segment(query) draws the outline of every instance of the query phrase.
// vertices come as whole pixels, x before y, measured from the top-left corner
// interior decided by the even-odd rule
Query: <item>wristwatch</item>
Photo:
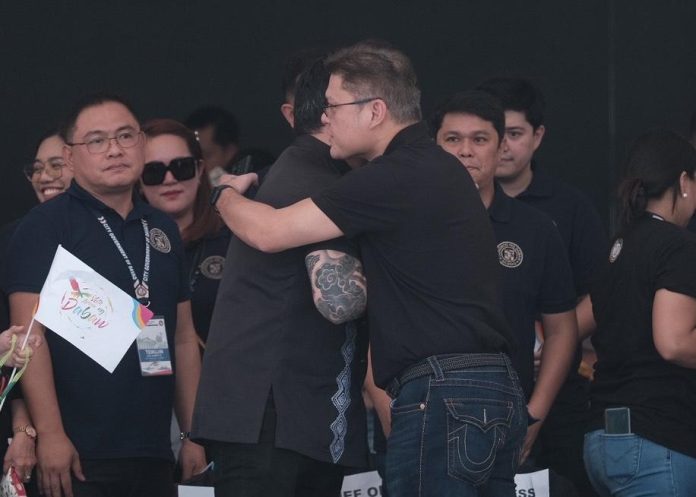
[[[13,428],[13,432],[16,434],[20,432],[22,432],[32,439],[36,439],[37,438],[37,434],[36,429],[32,426],[27,424],[27,425],[18,426]]]
[[[218,201],[223,190],[230,188],[234,188],[231,185],[224,184],[213,187],[210,197],[209,202],[211,206],[215,207]]]

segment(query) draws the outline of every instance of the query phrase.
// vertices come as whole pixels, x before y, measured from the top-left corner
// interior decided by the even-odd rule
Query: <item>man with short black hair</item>
[[[431,120],[432,130],[438,144],[459,159],[477,185],[480,196],[487,210],[496,236],[498,259],[503,272],[502,297],[503,309],[520,345],[511,355],[527,398],[527,409],[534,422],[529,425],[521,459],[526,459],[539,431],[568,372],[578,340],[575,310],[576,301],[571,269],[559,234],[551,219],[542,212],[506,195],[494,180],[505,132],[505,117],[499,101],[487,93],[480,91],[469,91],[455,94],[439,107]],[[538,378],[534,380],[535,319],[538,315],[541,320],[546,337]]]
[[[573,274],[575,289],[579,300],[588,294],[591,277],[604,260],[607,241],[600,217],[585,195],[571,186],[551,176],[536,166],[533,157],[545,135],[544,116],[545,104],[542,92],[528,81],[514,78],[496,78],[485,82],[478,87],[500,99],[505,113],[505,142],[496,173],[497,180],[506,194],[548,214],[556,225],[565,245]],[[583,494],[595,495],[586,475],[582,455],[584,432],[583,428],[589,407],[589,381],[578,373],[581,361],[581,350],[579,345],[571,370],[540,433],[537,445],[537,463],[550,468],[572,481]],[[582,322],[584,318],[579,311],[578,318]]]
[[[184,122],[187,127],[197,132],[203,155],[204,163],[213,184],[217,184],[217,179],[234,164],[239,152],[239,127],[237,119],[232,113],[222,107],[214,106],[198,108],[188,116]]]
[[[498,305],[497,266],[493,234],[472,179],[456,159],[433,144],[420,117],[420,94],[412,64],[403,53],[386,47],[374,48],[359,44],[334,53],[327,61],[330,77],[323,120],[331,135],[331,156],[335,158],[360,158],[371,162],[351,172],[327,190],[280,210],[248,200],[239,194],[253,181],[248,177],[224,177],[218,207],[227,225],[246,242],[264,251],[275,252],[344,235],[358,240],[370,290],[368,309],[373,370],[377,386],[388,389],[393,398],[392,430],[388,443],[386,481],[390,494],[401,497],[416,495],[515,495],[513,477],[526,427],[524,397],[506,351],[514,340]]]
[[[22,379],[24,396],[36,428],[39,484],[43,494],[54,497],[131,495],[170,497],[173,490],[173,461],[170,442],[171,409],[175,403],[178,420],[187,439],[200,370],[200,357],[192,319],[183,250],[176,223],[132,194],[144,166],[144,138],[137,120],[129,105],[117,95],[96,94],[77,103],[61,133],[66,144],[62,155],[75,177],[67,192],[29,212],[20,224],[10,243],[5,291],[10,295],[12,322],[26,324],[30,323],[40,292],[59,244],[134,298],[145,300],[163,325],[175,375],[144,376],[135,342],[111,374],[70,343],[35,322],[32,332],[45,334],[46,344],[37,350],[32,365]],[[184,479],[205,467],[205,455],[201,447],[185,439],[180,455]]]
[[[215,495],[234,497],[321,497],[339,495],[346,467],[363,468],[367,465],[365,414],[361,396],[366,340],[354,321],[365,312],[366,288],[356,245],[342,238],[272,254],[264,254],[233,237],[230,246],[208,338],[194,419],[193,436],[209,445],[215,465]],[[322,60],[317,60],[301,74],[294,88],[294,130],[297,136],[271,168],[255,199],[277,209],[328,188],[350,169],[345,162],[330,158],[328,136],[321,121],[325,101],[324,94],[329,77]]]

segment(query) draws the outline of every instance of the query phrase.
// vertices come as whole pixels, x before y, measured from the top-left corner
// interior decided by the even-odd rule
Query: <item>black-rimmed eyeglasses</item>
[[[368,97],[370,98],[365,98],[354,101],[343,103],[329,104],[325,105],[323,110],[325,114],[330,109],[343,106],[353,105],[357,105],[366,103],[382,98],[380,97]]]
[[[67,142],[66,144],[70,146],[82,145],[86,146],[88,152],[92,154],[98,154],[107,151],[112,140],[115,140],[120,147],[125,148],[132,148],[137,144],[142,133],[141,131],[131,130],[123,130],[111,137],[106,134],[96,133],[91,135],[83,142]]]

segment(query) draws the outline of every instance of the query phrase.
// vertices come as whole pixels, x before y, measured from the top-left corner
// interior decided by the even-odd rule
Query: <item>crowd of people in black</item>
[[[296,137],[277,158],[263,150],[241,148],[235,115],[215,106],[198,109],[182,122],[165,117],[142,122],[123,96],[99,92],[80,99],[58,128],[41,137],[24,172],[40,204],[0,233],[1,295],[0,355],[12,350],[5,366],[30,365],[0,414],[5,473],[22,479],[30,496],[172,496],[176,481],[213,484],[217,497],[338,497],[344,476],[375,468],[383,478],[382,496],[515,496],[514,474],[550,468],[551,495],[696,496],[696,239],[687,228],[696,208],[696,149],[676,132],[652,131],[636,139],[622,165],[618,194],[619,229],[608,238],[597,210],[580,191],[553,176],[553,165],[534,160],[545,134],[545,102],[541,91],[526,79],[493,78],[451,96],[430,116],[422,116],[417,77],[407,56],[384,41],[368,40],[328,53],[308,49],[289,59],[283,79],[281,111]],[[51,330],[34,321],[29,342],[21,349],[55,252],[59,244],[144,305],[163,323],[173,374],[145,375],[137,345],[133,344],[112,374]]]

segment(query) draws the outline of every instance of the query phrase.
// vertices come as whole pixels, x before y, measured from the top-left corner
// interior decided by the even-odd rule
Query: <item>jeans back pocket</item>
[[[617,484],[623,484],[627,483],[634,478],[638,471],[641,447],[641,438],[633,434],[619,435],[611,435],[603,434],[601,437],[603,448],[603,454],[604,470],[607,478],[614,481]]]
[[[486,482],[494,466],[497,451],[504,446],[510,428],[513,412],[513,402],[490,399],[478,399],[474,398],[456,399],[444,399],[447,410],[447,421],[448,473],[452,477],[468,481],[476,485],[480,485]]]

